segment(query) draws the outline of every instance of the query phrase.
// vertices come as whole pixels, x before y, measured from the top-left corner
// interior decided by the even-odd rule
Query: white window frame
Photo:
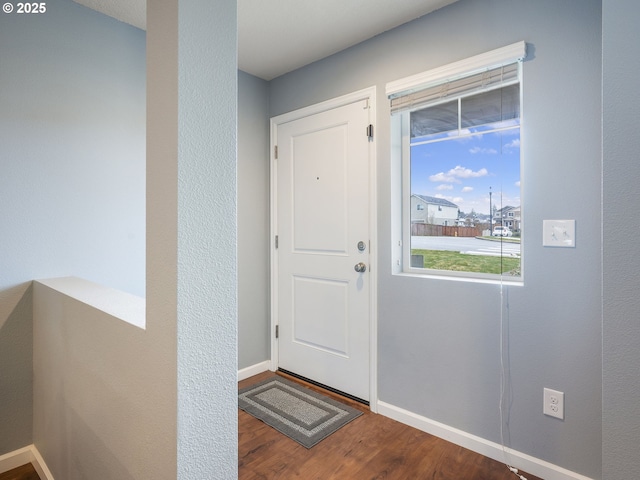
[[[524,243],[524,232],[521,233],[521,270],[519,278],[501,275],[437,270],[411,267],[410,253],[411,215],[410,202],[406,193],[410,191],[410,176],[403,172],[409,172],[410,155],[408,115],[404,114],[391,115],[391,129],[392,199],[391,203],[392,213],[392,274],[428,278],[435,278],[486,283],[496,283],[522,285],[524,277],[523,261]],[[522,119],[522,62],[526,55],[526,43],[522,41],[492,51],[386,84],[386,93],[390,99],[422,90],[443,83],[509,64],[518,63],[518,76],[520,84],[520,118]],[[521,203],[521,218],[523,218],[523,207]],[[522,120],[519,127],[522,134]],[[522,163],[522,152],[520,158]]]

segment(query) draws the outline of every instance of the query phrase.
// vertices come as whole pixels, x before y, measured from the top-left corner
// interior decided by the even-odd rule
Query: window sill
[[[474,283],[514,286],[524,286],[524,283],[522,279],[515,280],[511,277],[493,278],[486,278],[457,275],[442,273],[424,273],[416,271],[402,271],[393,273],[394,276],[426,279]]]

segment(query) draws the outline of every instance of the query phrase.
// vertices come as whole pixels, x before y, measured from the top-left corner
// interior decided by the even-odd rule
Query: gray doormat
[[[240,390],[239,395],[239,408],[259,419],[306,447],[310,448],[363,413],[360,411],[281,377],[274,377]]]

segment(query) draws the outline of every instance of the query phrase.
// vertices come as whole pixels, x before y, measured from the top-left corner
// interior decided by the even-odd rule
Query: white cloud
[[[483,168],[479,170],[474,172],[473,170],[459,166],[456,166],[455,168],[449,171],[449,173],[453,174],[457,177],[462,178],[474,178],[486,176],[488,172],[486,168]]]
[[[437,187],[437,190],[451,190],[453,189],[453,185],[449,184],[442,184]]]
[[[461,182],[457,179],[451,176],[449,176],[443,172],[441,172],[434,175],[429,176],[429,180],[433,182],[452,182],[459,183]]]
[[[436,198],[447,200],[459,206],[460,204],[464,202],[464,198],[463,197],[459,197],[447,196],[440,194],[436,194],[435,197]]]
[[[454,130],[447,133],[447,136],[451,138],[456,137],[456,141],[461,142],[467,142],[471,140],[472,133],[470,129],[465,128],[458,130]],[[483,134],[479,133],[477,134],[473,134],[473,138],[474,140],[478,139],[482,139]]]
[[[474,188],[469,186],[467,186],[462,188],[462,192],[465,193],[470,192],[474,190]]]
[[[450,195],[443,195],[440,193],[436,193],[435,198],[439,198],[443,200],[447,200],[453,203],[454,203],[460,207],[460,205],[465,203],[465,199],[462,197],[454,197]]]
[[[433,182],[454,183],[461,183],[460,179],[475,178],[482,177],[488,175],[487,169],[483,168],[477,171],[472,170],[461,166],[457,166],[446,173],[442,172],[430,176],[429,180]]]
[[[515,139],[510,142],[506,144],[505,143],[505,148],[519,148],[520,146],[520,139],[518,138],[519,139]]]
[[[476,153],[485,154],[495,154],[499,153],[495,149],[491,148],[482,148],[477,146],[472,148],[468,151],[472,154],[478,154]]]
[[[520,187],[521,183],[522,182],[519,181],[515,182],[515,186]]]

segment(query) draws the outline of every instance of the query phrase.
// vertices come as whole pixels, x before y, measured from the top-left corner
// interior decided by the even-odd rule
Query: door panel
[[[293,222],[294,250],[300,252],[336,252],[345,253],[347,247],[346,212],[347,202],[346,193],[347,159],[345,150],[348,134],[345,124],[317,131],[304,133],[292,138],[291,152],[294,159],[292,180],[294,217]]]
[[[369,272],[355,272],[354,266],[361,261],[369,266],[369,141],[366,134],[369,117],[368,102],[364,100],[279,125],[277,129],[278,158],[277,163],[277,228],[279,243],[277,253],[278,287],[279,367],[363,399],[369,400],[370,297]],[[360,241],[366,246],[362,251],[357,248]]]
[[[348,282],[313,278],[307,278],[294,276],[293,283],[293,341],[311,348],[315,348],[333,354],[348,356],[348,313],[347,309],[348,301]]]

